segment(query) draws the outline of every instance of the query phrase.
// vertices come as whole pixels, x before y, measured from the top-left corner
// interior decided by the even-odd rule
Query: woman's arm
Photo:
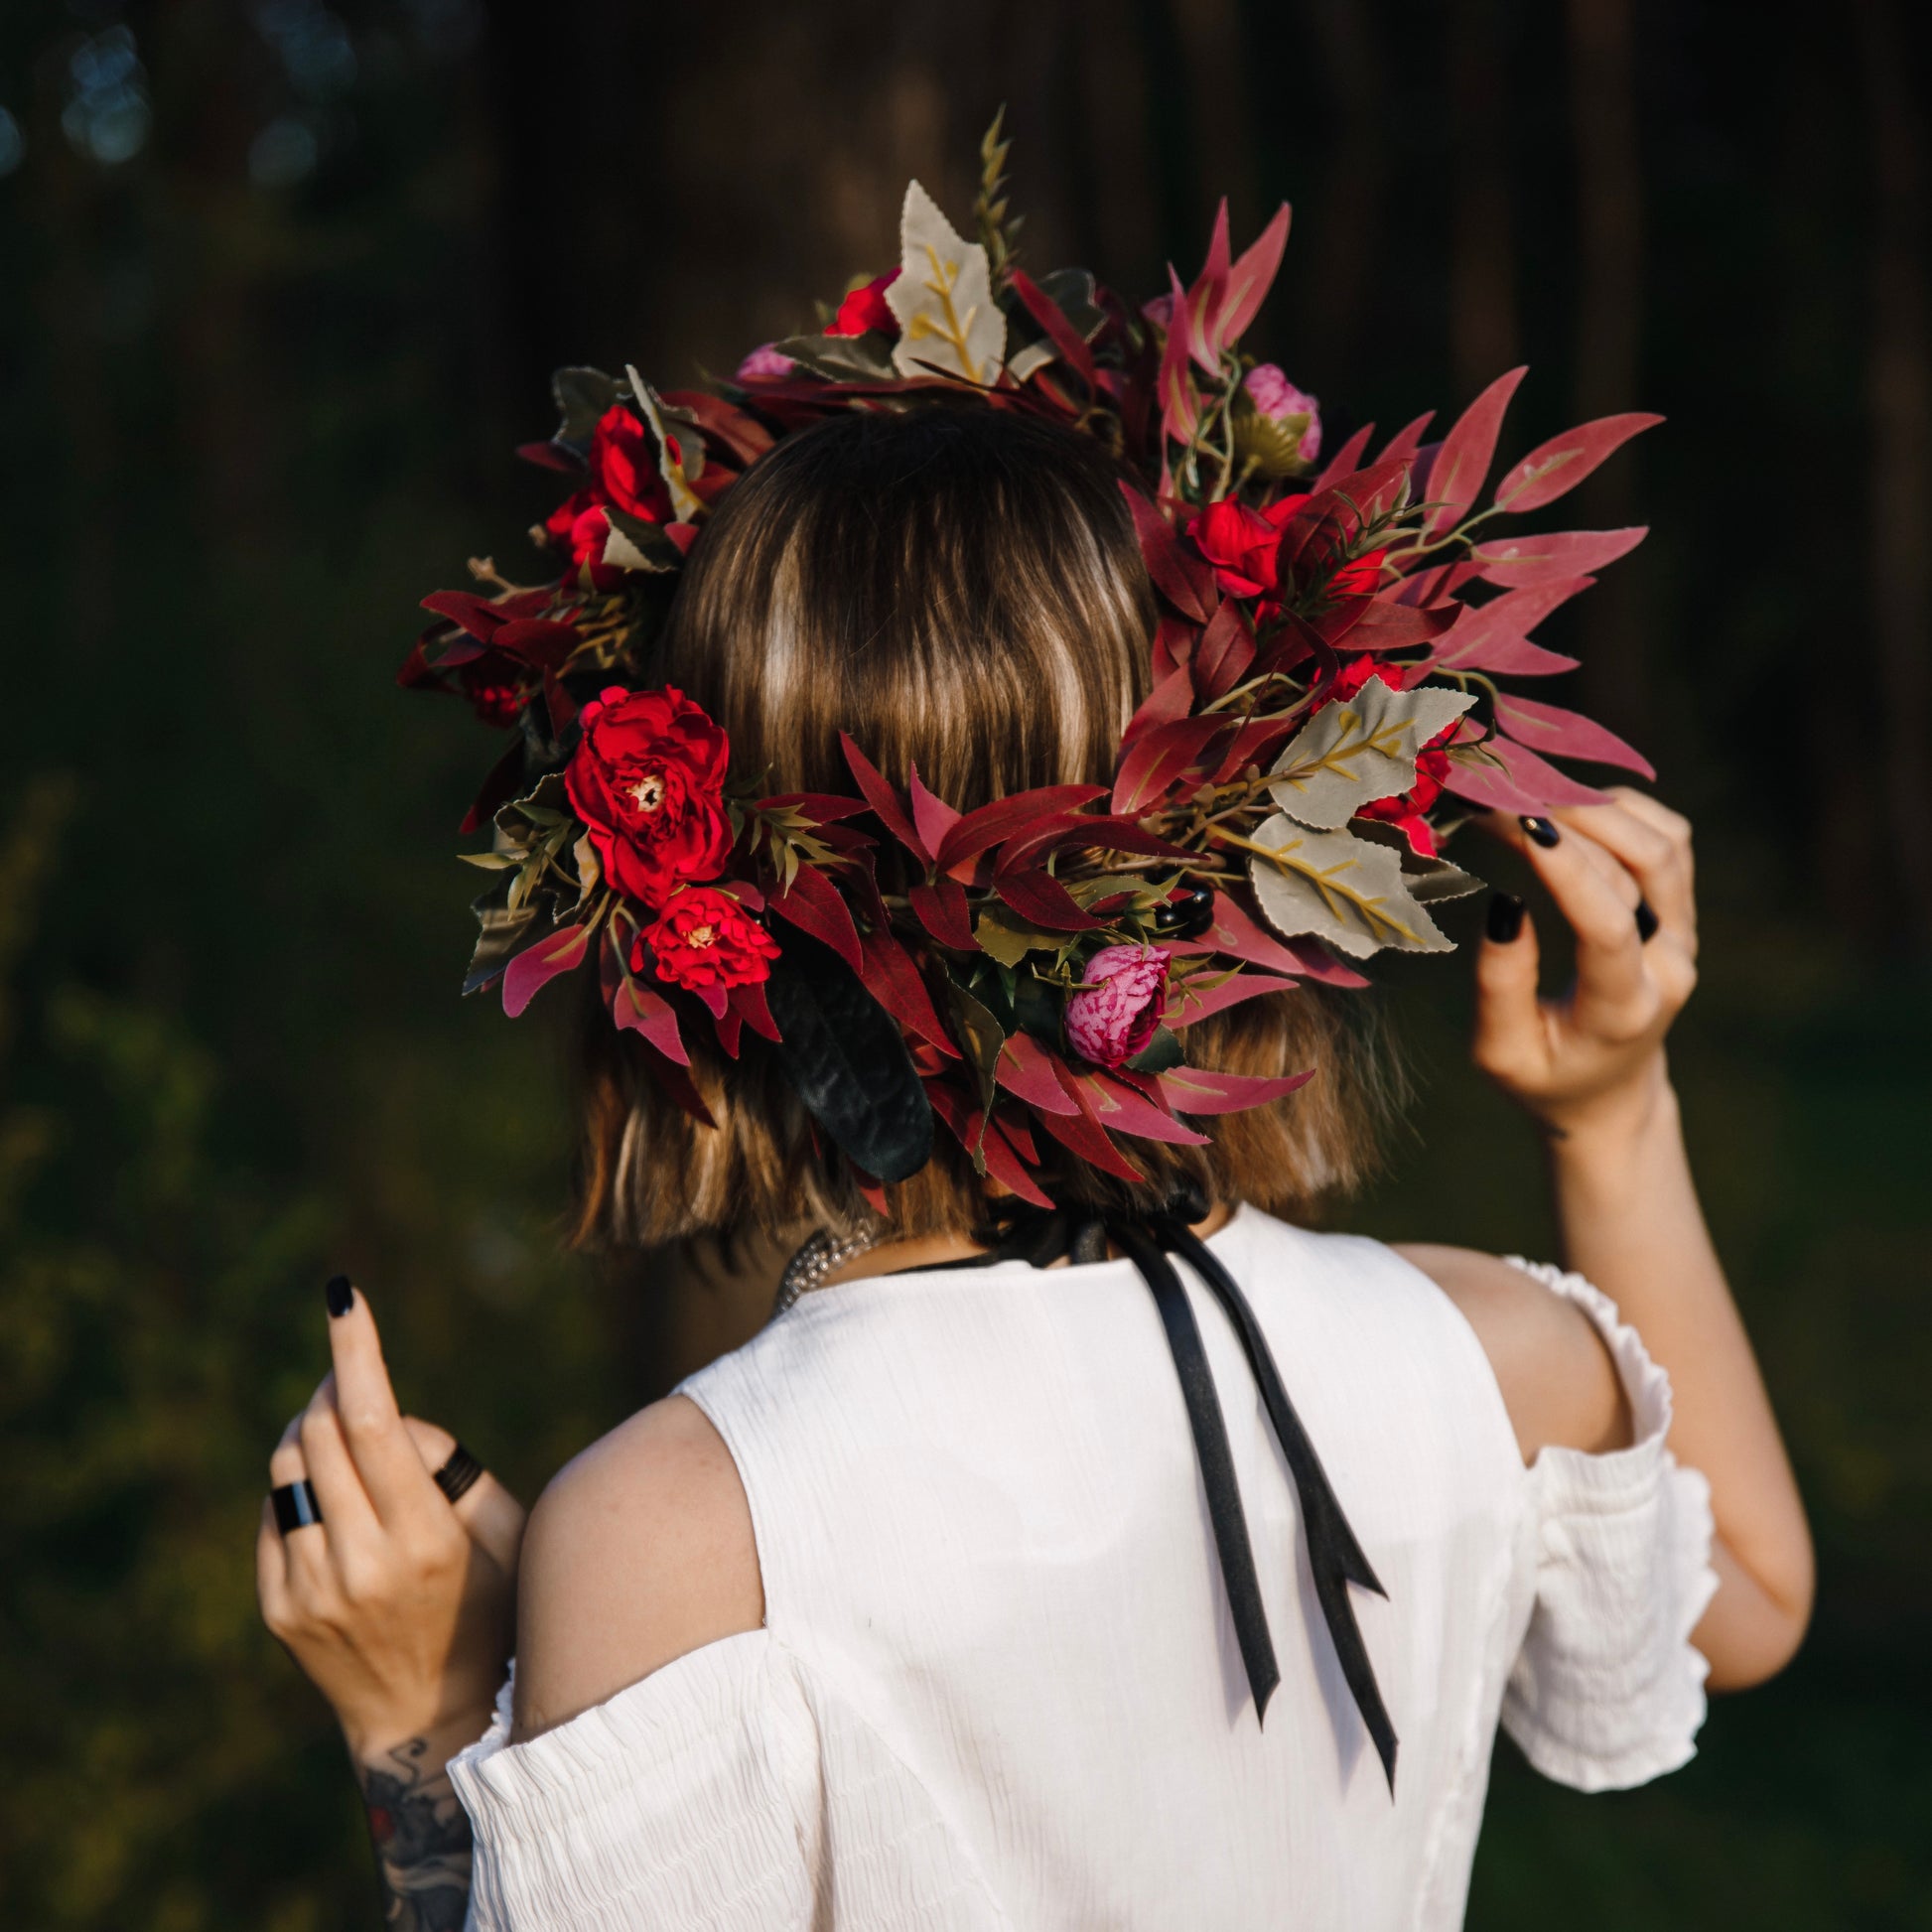
[[[1694,1635],[1718,1688],[1749,1686],[1777,1672],[1797,1649],[1810,1615],[1814,1561],[1801,1501],[1754,1357],[1705,1223],[1688,1164],[1662,1040],[1695,984],[1697,937],[1690,825],[1642,794],[1618,788],[1615,804],[1565,811],[1527,836],[1513,824],[1493,828],[1523,849],[1577,934],[1578,981],[1561,1001],[1539,1001],[1537,935],[1513,901],[1504,900],[1479,957],[1476,1064],[1538,1120],[1546,1133],[1566,1262],[1612,1298],[1670,1376],[1675,1396],[1671,1449],[1711,1482],[1720,1589]]]
[[[404,1932],[459,1932],[466,1919],[471,1880],[472,1831],[446,1771],[450,1759],[486,1729],[508,1654],[522,1510],[494,1479],[484,1474],[452,1506],[431,1477],[456,1446],[446,1432],[399,1414],[366,1302],[344,1286],[331,1297],[332,1371],[270,1457],[271,1482],[309,1481],[323,1520],[281,1533],[265,1500],[257,1549],[258,1589],[264,1620],[334,1707],[364,1798],[379,1875],[385,1923]]]

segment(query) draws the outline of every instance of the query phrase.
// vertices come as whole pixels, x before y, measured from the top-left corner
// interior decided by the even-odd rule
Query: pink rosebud
[[[772,344],[766,344],[753,349],[741,362],[737,370],[737,377],[740,381],[761,377],[782,377],[790,374],[794,366],[791,358],[778,351]]]
[[[1101,949],[1088,963],[1085,978],[1066,1000],[1064,1019],[1068,1041],[1082,1058],[1105,1067],[1117,1067],[1148,1047],[1164,1016],[1170,957],[1163,949],[1135,945],[1120,945]]]
[[[1290,415],[1306,414],[1310,420],[1300,442],[1299,455],[1310,462],[1319,456],[1321,430],[1318,399],[1296,387],[1276,364],[1262,363],[1253,368],[1245,378],[1245,387],[1258,413],[1274,422]]]
[[[1173,296],[1170,293],[1156,296],[1145,303],[1142,309],[1143,317],[1165,332],[1171,327],[1173,307]]]

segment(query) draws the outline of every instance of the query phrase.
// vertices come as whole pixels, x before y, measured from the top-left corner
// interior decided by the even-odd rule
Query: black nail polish
[[[345,1315],[353,1305],[353,1290],[346,1276],[339,1274],[330,1278],[325,1287],[325,1298],[329,1313],[333,1318]]]
[[[1508,944],[1517,938],[1521,930],[1526,909],[1524,899],[1508,893],[1499,891],[1492,894],[1486,910],[1486,928],[1489,939],[1495,943]]]
[[[1641,942],[1646,944],[1658,933],[1660,920],[1646,899],[1640,898],[1634,910],[1635,923]]]
[[[1542,848],[1554,848],[1560,841],[1560,832],[1557,826],[1547,817],[1525,815],[1519,819],[1528,837]]]

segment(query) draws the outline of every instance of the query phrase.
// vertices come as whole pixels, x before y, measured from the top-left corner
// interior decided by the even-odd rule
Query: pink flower
[[[1173,309],[1173,296],[1170,293],[1156,296],[1143,305],[1142,314],[1150,322],[1165,332],[1171,328]]]
[[[1087,1061],[1115,1068],[1147,1048],[1164,1017],[1170,957],[1162,948],[1119,944],[1097,952],[1088,963],[1085,978],[1066,1000],[1064,1016],[1068,1043]]]
[[[794,366],[792,359],[778,351],[772,344],[765,344],[755,348],[742,360],[737,369],[737,379],[741,381],[763,377],[782,377],[790,374]]]
[[[1321,430],[1318,399],[1290,383],[1280,367],[1271,363],[1262,363],[1253,368],[1245,379],[1245,387],[1258,413],[1272,421],[1279,421],[1289,415],[1308,415],[1309,421],[1300,443],[1299,455],[1310,462],[1319,456]]]

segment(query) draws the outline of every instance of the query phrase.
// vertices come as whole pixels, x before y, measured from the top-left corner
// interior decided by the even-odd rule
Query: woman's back
[[[590,1899],[624,1898],[627,1924],[657,1894],[668,1914],[701,1897],[714,1924],[1171,1926],[1448,1926],[1459,1923],[1493,1732],[1520,1652],[1516,1718],[1530,1749],[1577,1745],[1541,1734],[1580,1669],[1621,1662],[1617,1770],[1645,1777],[1683,1758],[1702,1713],[1701,1666],[1685,1641],[1703,1597],[1698,1479],[1673,1473],[1660,1443],[1665,1398],[1631,1342],[1620,1352],[1640,1441],[1618,1457],[1552,1451],[1527,1472],[1483,1345],[1437,1284],[1377,1242],[1308,1233],[1247,1208],[1212,1239],[1213,1251],[1244,1287],[1387,1599],[1353,1593],[1367,1648],[1403,1744],[1392,1798],[1317,1609],[1288,1474],[1235,1335],[1211,1298],[1188,1280],[1222,1407],[1283,1678],[1259,1725],[1216,1565],[1200,1475],[1157,1309],[1129,1261],[1038,1271],[1021,1262],[851,1282],[810,1294],[752,1342],[684,1385],[727,1444],[749,1499],[763,1582],[765,1629],[697,1650],[569,1725],[512,1747],[500,1728],[456,1770],[466,1800],[509,1851],[478,1871],[478,1924],[584,1925]],[[1665,1610],[1555,1630],[1524,1654],[1549,1522],[1590,1507],[1594,1488],[1644,1515],[1635,1593]],[[1582,1760],[1550,1767],[1581,1782],[1609,1782]],[[1601,1525],[1566,1525],[1586,1561]],[[588,1781],[603,1795],[589,1821],[575,1795]]]

